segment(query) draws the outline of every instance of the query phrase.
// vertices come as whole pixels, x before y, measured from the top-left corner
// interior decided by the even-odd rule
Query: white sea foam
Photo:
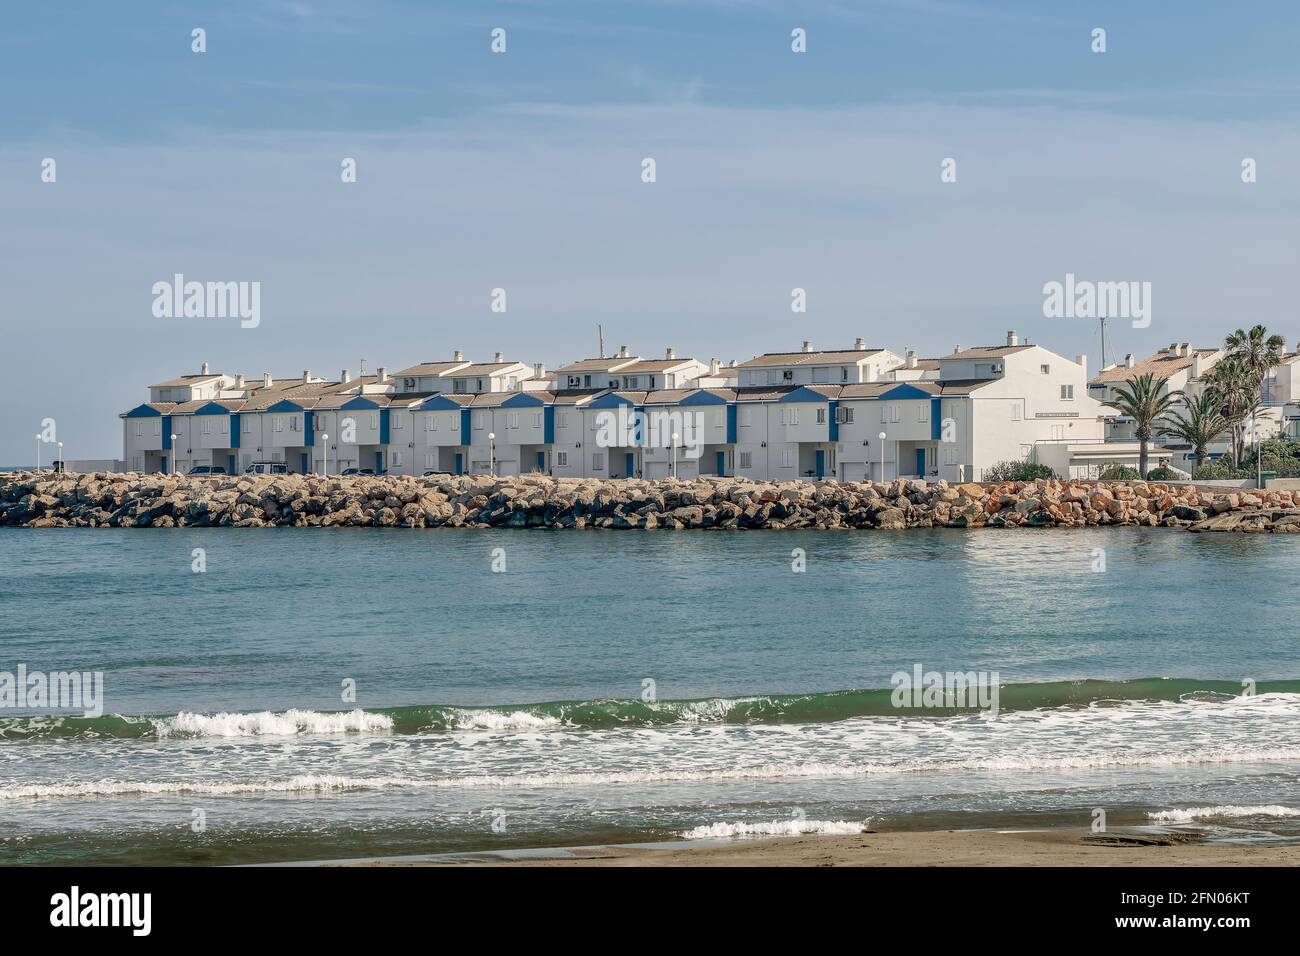
[[[157,737],[206,737],[229,738],[271,736],[324,735],[354,733],[386,733],[392,730],[393,720],[385,715],[367,713],[360,709],[339,713],[329,713],[293,709],[280,713],[275,712],[198,714],[186,712],[153,721]]]
[[[867,822],[802,820],[791,819],[760,823],[726,822],[698,826],[679,834],[684,839],[702,839],[753,836],[790,836],[810,834],[823,835],[842,835],[863,833],[867,827]]]
[[[453,730],[478,731],[530,731],[560,728],[562,722],[558,717],[531,713],[527,711],[500,711],[494,710],[448,709],[447,714],[449,725]]]
[[[1233,805],[1198,807],[1152,812],[1147,815],[1153,821],[1163,823],[1187,823],[1207,819],[1235,819],[1255,817],[1300,817],[1300,809],[1278,805],[1249,806]]]

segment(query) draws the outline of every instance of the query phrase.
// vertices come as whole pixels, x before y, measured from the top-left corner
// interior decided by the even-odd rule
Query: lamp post
[[[672,476],[675,480],[677,477],[677,446],[679,438],[679,434],[675,432],[671,435],[672,445]]]
[[[323,477],[328,477],[328,456],[329,448],[328,441],[329,437],[327,433],[322,433],[321,437],[324,444],[324,456]]]
[[[42,435],[38,432],[35,436],[36,444],[36,463],[35,468],[36,472],[40,472],[40,448],[42,440]]]
[[[1257,465],[1257,478],[1256,485],[1257,489],[1263,488],[1262,473],[1262,447],[1259,439],[1258,426],[1256,420],[1256,410],[1252,408],[1251,418],[1252,426],[1252,440],[1256,457]]]
[[[64,473],[66,470],[66,466],[64,465],[63,442],[59,441],[57,444],[58,448],[58,460],[59,462],[58,467],[59,473]]]
[[[171,473],[176,475],[176,458],[177,452],[176,443],[180,437],[177,434],[173,433],[170,435],[172,456],[171,465]]]
[[[495,477],[495,433],[491,431],[488,435],[490,446],[489,469],[490,476]]]
[[[880,467],[880,480],[883,485],[885,479],[885,444],[887,437],[887,433],[882,431],[878,436],[881,444]]]

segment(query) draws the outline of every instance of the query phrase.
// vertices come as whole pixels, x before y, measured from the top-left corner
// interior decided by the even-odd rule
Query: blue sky
[[[743,360],[756,352],[866,340],[927,355],[1001,339],[1010,328],[1064,354],[1100,359],[1094,323],[1042,318],[1042,284],[1065,275],[1153,282],[1151,328],[1112,328],[1110,359],[1180,340],[1215,343],[1229,327],[1262,321],[1296,342],[1300,328],[1289,280],[1296,271],[1300,160],[1300,14],[1292,4],[907,2],[363,3],[249,0],[245,2],[15,5],[5,10],[0,46],[0,334],[8,356],[0,463],[28,463],[40,419],[54,416],[70,458],[120,455],[118,412],[145,398],[144,385],[210,364],[216,369],[282,375],[408,364],[464,352],[555,364],[594,352],[599,321],[608,346]],[[178,271],[196,279],[261,281],[262,325],[252,330],[226,320],[154,319],[150,286]],[[790,289],[807,288],[809,313],[790,313]],[[957,158],[958,183],[940,184],[939,161]],[[507,29],[508,53],[489,53],[491,28]],[[359,182],[340,183],[341,158],[357,158]],[[807,29],[808,53],[790,53],[790,29]],[[1259,182],[1240,183],[1240,161],[1257,159]],[[487,308],[494,287],[508,290],[504,316]],[[1090,30],[1107,29],[1107,53],[1090,52]],[[57,159],[58,182],[40,182],[42,158]],[[208,53],[190,52],[192,28],[206,29]],[[657,160],[658,182],[639,181],[644,156]]]

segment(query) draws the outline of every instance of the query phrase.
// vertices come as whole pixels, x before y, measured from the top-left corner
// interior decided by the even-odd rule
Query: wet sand
[[[339,865],[380,866],[676,866],[1101,866],[1106,867],[1291,866],[1300,865],[1300,845],[1266,846],[1199,842],[1194,836],[1122,832],[1094,835],[1082,829],[1013,832],[959,831],[866,833],[849,836],[814,836],[721,842],[571,848],[513,854],[490,853],[350,861]]]

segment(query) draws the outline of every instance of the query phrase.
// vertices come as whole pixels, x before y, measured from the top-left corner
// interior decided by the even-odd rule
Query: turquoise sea
[[[103,715],[11,705],[0,708],[0,863],[243,863],[872,828],[1087,826],[1102,807],[1111,826],[1198,827],[1217,839],[1268,841],[1300,837],[1299,537],[1194,535],[1165,529],[858,532],[622,532],[332,529],[36,530],[0,528],[0,673],[103,672]],[[889,692],[894,673],[997,672],[1000,710],[896,708]]]

